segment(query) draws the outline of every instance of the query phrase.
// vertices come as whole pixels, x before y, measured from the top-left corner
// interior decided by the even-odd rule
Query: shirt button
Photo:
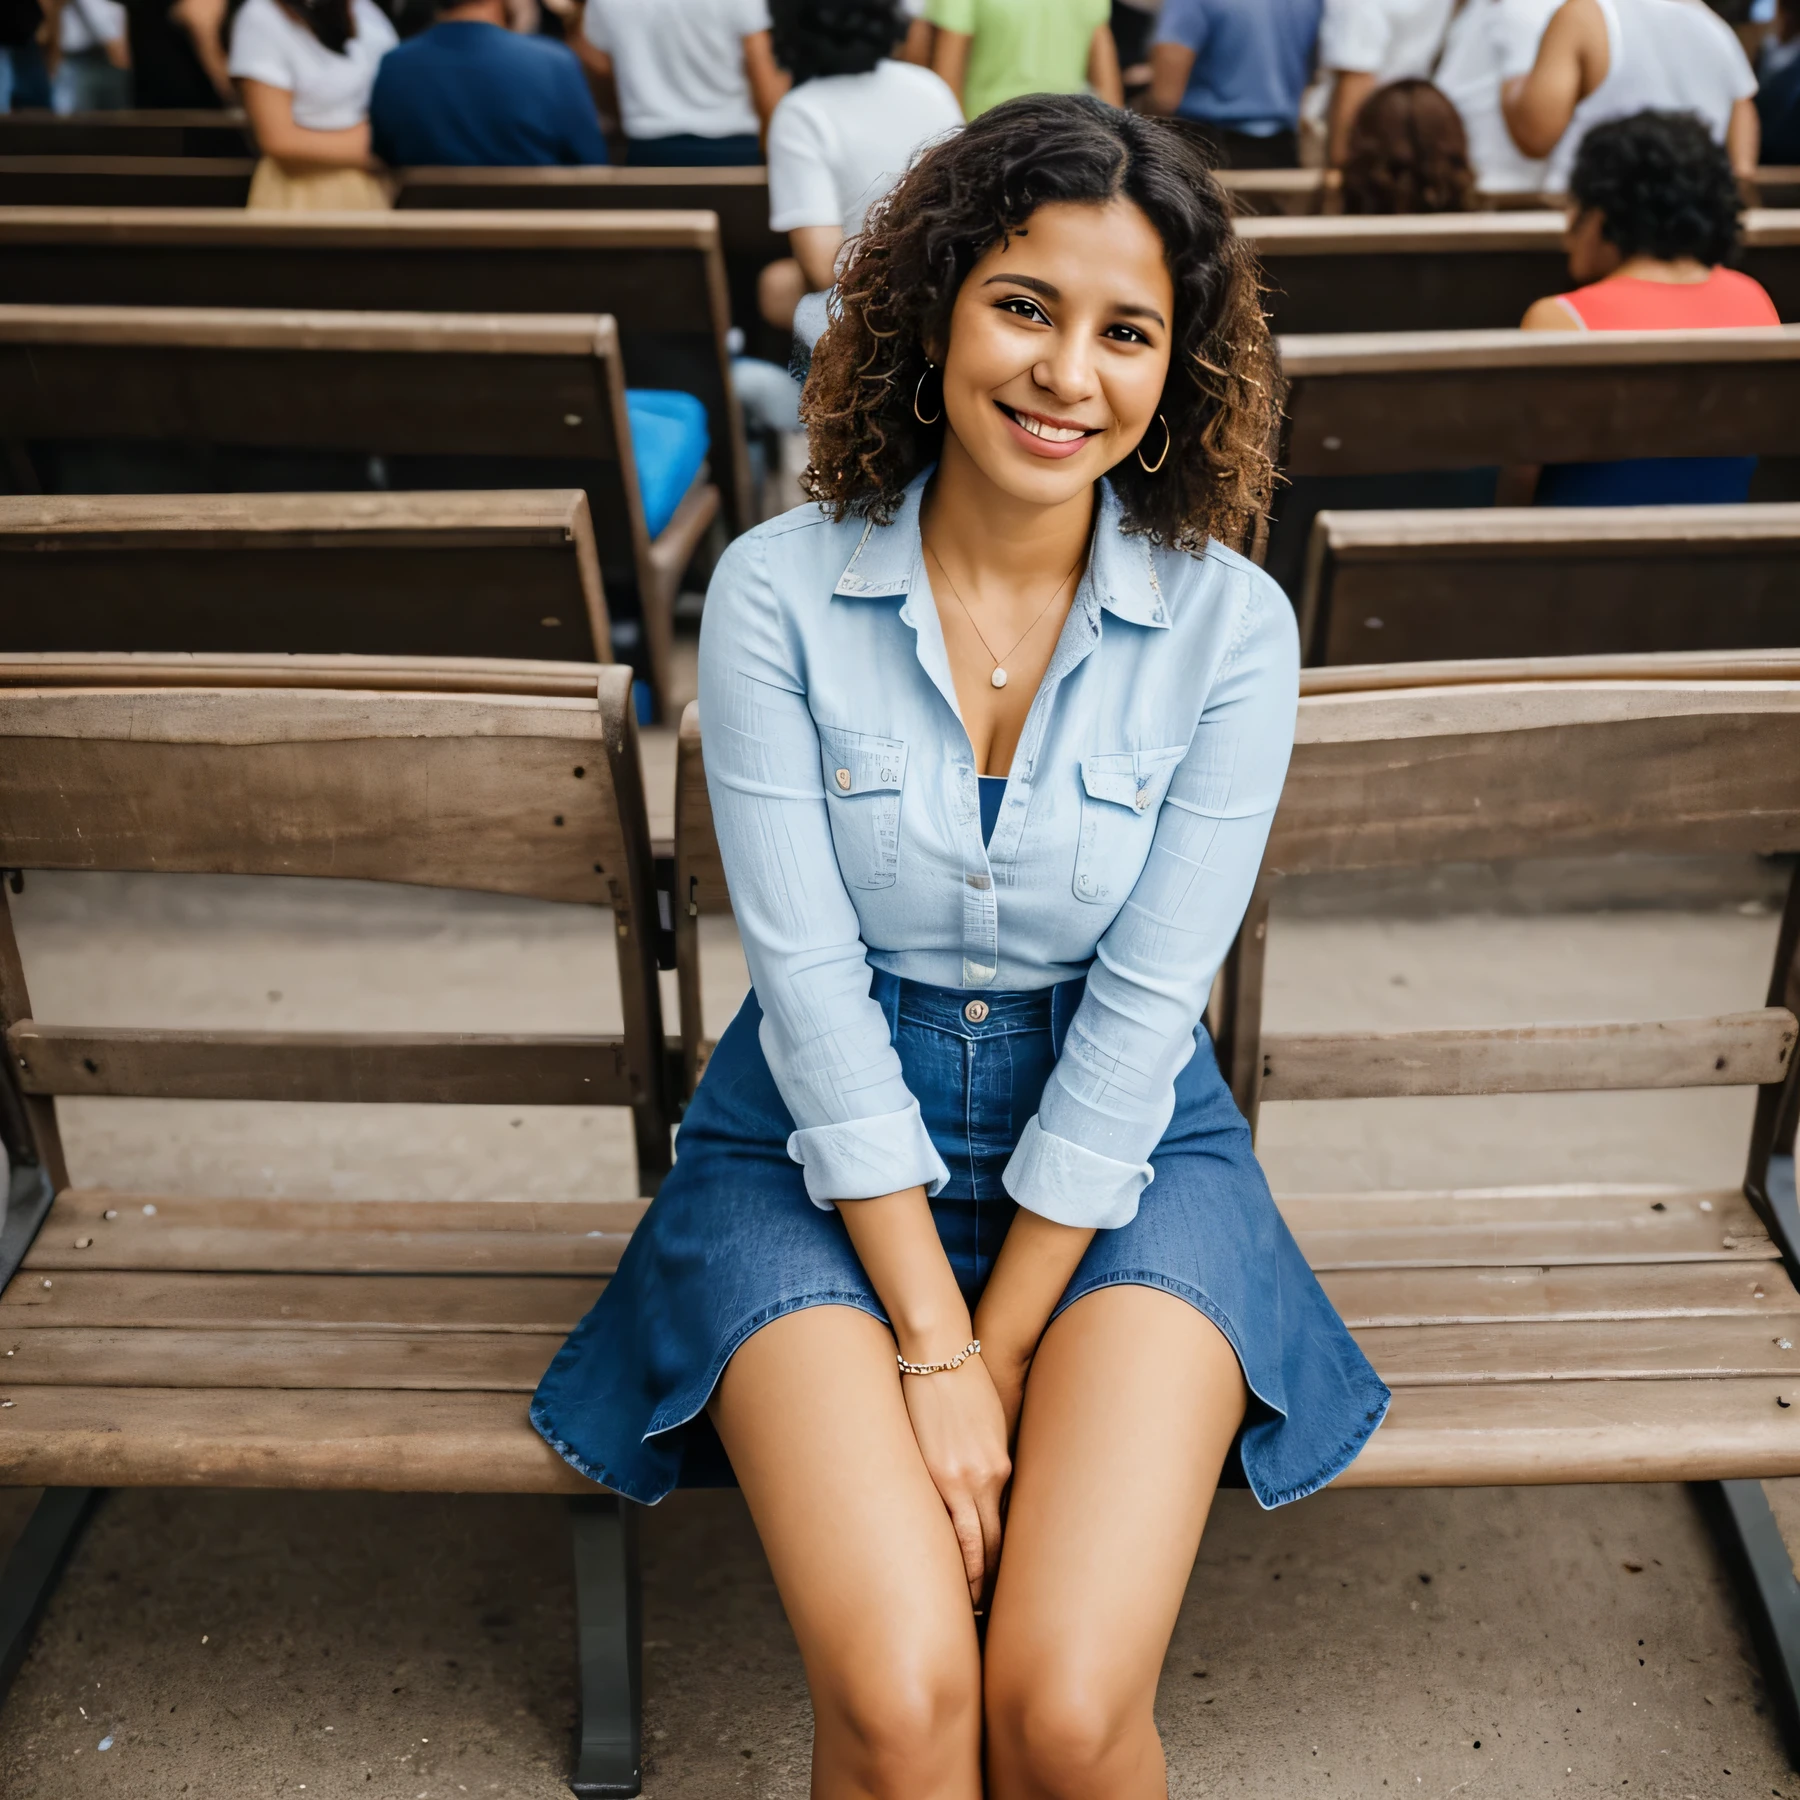
[[[835,773],[835,780],[838,787],[841,791],[849,791],[852,783],[851,773],[848,769],[840,768]]]
[[[965,1019],[971,1024],[978,1025],[984,1022],[988,1018],[990,1009],[985,1000],[973,999],[966,1004],[963,1010]]]

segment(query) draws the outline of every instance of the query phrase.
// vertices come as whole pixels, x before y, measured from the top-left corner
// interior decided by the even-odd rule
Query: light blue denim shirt
[[[870,964],[903,978],[956,989],[1026,990],[1088,976],[1063,1052],[1003,1176],[1020,1205],[1068,1226],[1119,1227],[1133,1218],[1215,975],[1246,908],[1287,769],[1298,700],[1298,638],[1291,605],[1272,578],[1216,544],[1195,557],[1124,534],[1115,493],[1103,482],[1089,564],[1023,728],[990,846],[982,844],[977,772],[922,557],[919,516],[928,470],[913,481],[891,526],[832,521],[807,505],[737,538],[720,561],[708,594],[700,650],[700,704],[709,790],[732,901],[762,1015],[761,1046],[797,1128],[787,1144],[819,1206],[948,1181],[870,991]]]

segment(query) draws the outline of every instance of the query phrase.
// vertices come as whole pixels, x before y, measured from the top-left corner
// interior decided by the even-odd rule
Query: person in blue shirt
[[[1220,166],[1246,168],[1294,167],[1298,161],[1297,126],[1301,97],[1310,76],[1322,12],[1322,0],[1165,0],[1151,53],[1151,106],[1156,112],[1175,115],[1199,125],[1213,146]]]
[[[466,0],[440,9],[432,28],[392,50],[382,62],[369,103],[374,153],[390,166],[532,166],[606,164],[610,158],[581,65],[570,51],[549,39],[519,35],[507,30],[504,0]]]

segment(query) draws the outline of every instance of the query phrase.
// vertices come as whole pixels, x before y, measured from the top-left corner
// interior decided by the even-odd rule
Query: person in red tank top
[[[1739,245],[1741,201],[1728,157],[1697,118],[1686,114],[1646,112],[1595,127],[1582,142],[1571,175],[1570,223],[1565,239],[1571,273],[1583,286],[1534,302],[1521,322],[1525,330],[1663,330],[1779,326],[1777,307],[1757,281],[1724,265]],[[1755,458],[1645,458],[1612,463],[1548,465],[1535,486],[1538,505],[1613,505],[1743,501],[1747,496]]]

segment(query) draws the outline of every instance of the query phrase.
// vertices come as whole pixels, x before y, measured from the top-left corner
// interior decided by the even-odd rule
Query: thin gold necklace
[[[942,575],[953,597],[968,619],[994,664],[990,680],[992,687],[999,689],[1006,687],[1009,677],[1004,662],[1036,629],[1069,582],[1080,569],[1085,558],[1085,549],[1071,569],[1061,580],[1037,615],[1003,656],[996,655],[937,553],[926,545],[927,553]]]

